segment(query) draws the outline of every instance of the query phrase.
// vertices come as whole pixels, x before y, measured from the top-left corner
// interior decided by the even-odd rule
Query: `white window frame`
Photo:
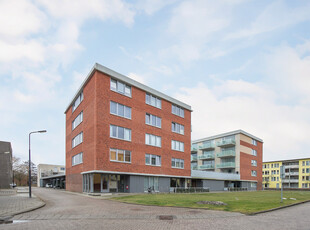
[[[171,161],[171,167],[174,168],[180,169],[184,169],[184,159],[174,158],[172,158]],[[177,165],[178,163],[178,167]]]
[[[83,111],[81,111],[81,113],[77,115],[77,117],[73,120],[72,125],[72,130],[73,130],[78,126],[80,125],[78,124],[81,124],[83,120]]]
[[[128,97],[132,97],[132,87],[121,81],[111,78],[110,83],[110,89],[113,91],[126,96]],[[114,84],[116,84],[116,88],[112,87],[112,81],[114,86]],[[120,89],[122,85],[123,90],[119,90],[119,87]],[[125,91],[129,90],[129,93]]]
[[[120,103],[114,102],[115,101],[110,101],[110,114],[111,114],[121,117],[131,120],[132,115],[132,111],[131,107],[129,107]],[[112,103],[115,103],[116,107],[116,113],[112,112]],[[129,109],[130,111],[130,115],[128,118],[126,115],[126,109]],[[123,114],[122,116],[119,110],[122,105],[123,107]]]
[[[251,176],[256,177],[257,177],[257,171],[255,170],[251,170]]]
[[[72,166],[79,165],[77,164],[82,164],[83,162],[83,152],[77,154],[73,156],[72,157]]]
[[[145,136],[145,144],[148,145],[161,148],[161,138],[162,137],[158,136],[152,134],[146,133]]]
[[[157,108],[161,109],[161,103],[162,105],[161,99],[157,97],[152,95],[153,94],[146,93],[146,104],[150,105]],[[152,98],[154,101],[154,103],[152,103]]]
[[[146,153],[145,156],[145,165],[154,166],[161,167],[161,156],[157,155],[151,154]],[[152,158],[155,158],[155,164],[152,164]],[[146,160],[148,155],[149,162],[148,164]]]
[[[185,115],[184,109],[179,106],[172,104],[172,114],[176,115],[180,117],[184,118],[184,113]]]
[[[127,141],[131,141],[131,129],[130,129],[123,127],[115,125],[110,124],[110,138],[111,138]],[[120,138],[119,135],[120,129],[124,129],[124,138]],[[113,133],[113,127],[116,127],[116,137],[112,135]],[[129,139],[125,139],[126,133],[127,131],[129,134]]]
[[[126,163],[130,164],[131,162],[131,151],[127,150],[112,148],[110,148],[110,160],[111,162]],[[123,151],[123,158],[124,160],[122,161],[118,160],[118,156],[119,152],[120,152]],[[111,159],[111,151],[113,151],[113,149],[116,153],[116,160]],[[126,161],[126,153],[127,153],[129,152],[130,157],[130,161]]]
[[[72,113],[73,113],[83,100],[84,96],[83,95],[83,90],[79,95],[74,102],[72,106]]]
[[[77,146],[83,142],[83,132],[80,133],[73,138],[72,141],[72,148],[76,147]]]
[[[153,126],[159,128],[161,128],[162,121],[160,117],[153,115],[149,113],[146,113],[145,119],[145,123],[148,125]],[[152,119],[153,121],[153,116],[155,119],[155,124],[153,124]],[[147,116],[149,121],[148,123],[147,121]],[[158,121],[159,119],[159,123]]]
[[[184,125],[174,122],[172,122],[172,132],[177,133],[183,135],[184,135],[185,129],[184,130]],[[179,129],[179,133],[178,131]],[[183,133],[182,131],[183,129]]]
[[[177,151],[184,152],[184,142],[176,141],[177,140],[172,140],[171,143],[171,149]]]
[[[253,156],[257,156],[257,151],[254,149],[252,149],[252,154]]]
[[[256,146],[257,146],[257,141],[254,139],[252,139],[252,144]]]
[[[255,160],[251,160],[251,166],[257,166],[257,161]]]

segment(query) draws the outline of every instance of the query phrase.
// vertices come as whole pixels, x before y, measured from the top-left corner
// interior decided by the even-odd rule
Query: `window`
[[[110,150],[110,161],[120,162],[131,163],[131,152],[127,150],[111,149]]]
[[[303,167],[302,172],[303,173],[305,173],[305,169]]]
[[[72,139],[72,148],[76,147],[78,145],[83,142],[83,132],[80,133],[75,137]]]
[[[128,85],[124,83],[117,80],[115,80],[111,78],[111,82],[110,87],[111,90],[127,96],[130,97],[131,97],[131,86]]]
[[[83,120],[83,110],[74,120],[72,123],[72,130],[74,130]]]
[[[310,171],[310,169],[308,167],[306,170],[306,173],[309,173]]]
[[[252,139],[252,144],[256,146],[257,146],[257,141],[254,139]]]
[[[306,166],[309,166],[310,165],[310,161],[306,161]]]
[[[160,109],[161,109],[161,99],[158,98],[150,94],[146,93],[146,104],[156,107]]]
[[[184,160],[182,159],[172,158],[172,162],[171,164],[172,168],[177,168],[184,169]]]
[[[257,156],[257,151],[253,149],[252,150],[252,154],[253,156]]]
[[[146,124],[160,128],[161,128],[161,118],[151,114],[146,113]]]
[[[251,165],[253,166],[257,166],[257,161],[255,160],[251,160]]]
[[[83,152],[82,152],[78,154],[73,156],[72,159],[72,166],[83,163]],[[61,168],[61,170],[66,170],[63,168]]]
[[[110,137],[124,140],[131,141],[131,129],[129,129],[113,125],[110,125]]]
[[[151,134],[145,134],[145,144],[148,145],[159,147],[161,147],[161,138],[160,136],[156,136]]]
[[[82,91],[76,99],[74,103],[73,104],[72,108],[72,112],[75,111],[75,110],[83,100],[83,93]]]
[[[176,105],[172,105],[172,113],[176,115],[184,118],[184,109]]]
[[[173,122],[172,123],[172,132],[176,132],[177,133],[185,135],[184,134],[184,126],[180,124]]]
[[[157,177],[144,177],[144,191],[147,192],[149,188],[150,189],[154,191],[159,191],[159,178]]]
[[[256,188],[257,187],[257,183],[255,182],[251,182],[251,186],[252,188]]]
[[[257,175],[257,171],[253,170],[251,170],[251,176],[256,177]]]
[[[161,156],[149,154],[145,154],[145,164],[148,165],[157,166],[161,166]]]
[[[130,119],[131,119],[131,108],[116,102],[110,101],[110,113],[115,115]]]
[[[172,141],[172,150],[174,150],[184,152],[184,143],[182,142],[177,141],[173,140]]]

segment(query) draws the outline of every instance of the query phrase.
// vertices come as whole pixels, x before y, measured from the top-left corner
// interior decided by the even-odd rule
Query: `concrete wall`
[[[13,182],[12,162],[12,152],[11,143],[9,142],[4,142],[0,141],[0,189],[3,189],[10,188],[10,184],[14,183]]]
[[[203,187],[207,187],[211,190],[209,191],[223,191],[224,189],[224,181],[210,180],[202,180],[203,184]]]

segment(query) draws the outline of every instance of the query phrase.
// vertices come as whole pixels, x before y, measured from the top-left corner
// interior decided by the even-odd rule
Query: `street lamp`
[[[34,131],[29,133],[29,170],[28,168],[29,174],[29,183],[28,181],[29,185],[29,198],[31,198],[31,150],[30,145],[31,141],[30,143],[31,134],[36,133],[44,133],[48,131],[45,130],[42,130],[38,131]]]

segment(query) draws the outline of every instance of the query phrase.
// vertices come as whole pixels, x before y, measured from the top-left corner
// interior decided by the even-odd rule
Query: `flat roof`
[[[115,79],[122,81],[130,85],[143,90],[153,95],[168,101],[181,107],[188,110],[192,111],[191,106],[184,103],[167,95],[156,90],[143,84],[123,75],[117,72],[97,63],[95,63],[95,64],[85,79],[82,83],[80,87],[69,104],[66,109],[65,114],[83,89],[86,84],[90,79],[96,70],[97,71],[98,71],[108,75]]]
[[[296,161],[305,160],[309,160],[310,158],[310,157],[308,158],[304,158],[292,159],[282,160],[268,161],[263,162],[263,164],[266,163],[281,162],[289,162]]]
[[[50,179],[60,177],[64,177],[67,175],[65,174],[55,174],[55,175],[44,177],[39,178],[42,179]]]
[[[212,136],[200,139],[199,139],[192,141],[192,144],[199,143],[204,141],[213,140],[219,138],[221,138],[227,136],[239,134],[243,134],[256,140],[260,142],[263,142],[263,140],[255,136],[240,129],[241,130],[237,130],[225,133]]]

